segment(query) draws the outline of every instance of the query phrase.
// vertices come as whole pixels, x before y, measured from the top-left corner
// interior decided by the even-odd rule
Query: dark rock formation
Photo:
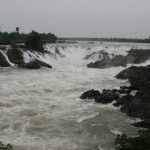
[[[25,63],[19,66],[20,67],[30,69],[38,69],[42,67],[52,68],[52,66],[46,63],[36,59],[35,60],[28,63]]]
[[[129,65],[129,63],[138,64],[143,63],[148,60],[150,59],[150,50],[142,49],[130,49],[132,50],[128,51],[128,55],[126,57],[126,61]]]
[[[121,107],[121,111],[126,113],[128,115],[132,117],[137,117],[143,119],[146,124],[149,124],[149,128],[150,126],[150,89],[148,88],[144,88],[142,89],[141,89],[138,91],[133,99]]]
[[[136,122],[132,124],[132,125],[136,127],[149,128],[150,130],[150,124],[149,123],[144,121],[139,121],[141,122]]]
[[[11,48],[13,49],[8,49],[7,54],[7,55],[9,59],[12,63],[16,64],[20,65],[18,64],[23,64],[24,62],[23,54],[22,51],[19,50],[15,48]]]
[[[97,90],[91,89],[93,90],[90,90],[86,92],[85,92],[79,97],[82,99],[95,99],[100,96],[100,92]]]
[[[95,102],[105,104],[110,103],[114,100],[116,100],[120,97],[119,96],[116,92],[112,92],[109,90],[103,90],[103,93],[99,94],[101,95],[95,99]]]
[[[89,68],[98,68],[102,69],[106,68],[115,67],[121,66],[125,67],[126,65],[126,61],[124,56],[120,55],[116,55],[115,57],[101,60],[99,61],[94,62],[96,63],[91,63],[87,65]]]
[[[128,95],[123,96],[116,100],[116,103],[112,104],[115,106],[125,105],[129,103],[133,98],[134,97],[130,94],[126,94]]]
[[[132,66],[122,71],[118,74],[117,73],[116,78],[121,79],[128,79],[131,85],[131,88],[137,90],[143,87],[145,87],[149,86],[150,76],[150,65],[149,65],[145,67],[140,67]]]
[[[150,50],[140,49],[132,49],[129,51],[128,52],[127,56],[117,55],[115,57],[111,58],[106,58],[102,60],[98,61],[94,62],[96,63],[91,63],[87,65],[87,67],[92,68],[100,68],[100,69],[112,67],[116,67],[120,66],[124,67],[128,64],[131,63],[135,64],[139,64],[144,62],[150,59]]]
[[[9,67],[10,65],[7,61],[3,54],[0,52],[0,66],[3,67]]]
[[[103,93],[101,93],[97,90],[91,89],[93,90],[90,90],[81,95],[81,97],[79,98],[84,99],[94,99],[95,101],[95,102],[99,103],[103,103],[104,104],[112,102],[114,100],[118,99],[119,97],[119,96],[116,92],[112,92],[109,90],[105,90],[104,88]]]

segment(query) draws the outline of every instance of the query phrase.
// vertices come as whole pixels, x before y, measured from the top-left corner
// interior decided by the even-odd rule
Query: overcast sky
[[[150,0],[0,0],[0,25],[2,31],[11,31],[15,30],[16,25],[20,27],[20,32],[29,32],[34,29],[39,32],[50,32],[55,34],[59,37],[119,37],[144,38],[150,36]]]

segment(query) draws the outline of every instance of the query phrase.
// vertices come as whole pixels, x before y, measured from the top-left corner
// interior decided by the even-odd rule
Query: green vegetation
[[[6,32],[1,32],[0,30],[0,45],[14,45],[20,43],[25,43],[25,42],[28,37],[32,32],[28,34],[23,33],[19,33],[20,28],[18,27],[16,27],[15,31],[10,33]],[[41,39],[42,43],[55,43],[57,41],[57,37],[53,34],[49,33],[48,34],[44,33],[40,33],[39,35]]]
[[[8,144],[5,146],[1,141],[0,143],[0,150],[13,150],[13,147],[9,144]]]
[[[34,31],[32,31],[27,37],[25,41],[25,47],[31,50],[41,51],[42,52],[44,50],[42,41],[39,33],[38,33]]]
[[[127,137],[127,135],[126,134],[120,135],[119,134],[115,140],[116,150],[150,150],[150,130],[142,130],[140,131],[139,131],[136,137]]]

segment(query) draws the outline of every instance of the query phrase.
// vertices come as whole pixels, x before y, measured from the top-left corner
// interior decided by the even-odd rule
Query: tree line
[[[25,43],[27,38],[28,38],[30,34],[35,33],[35,32],[36,31],[33,31],[30,33],[29,34],[25,33],[20,33],[19,31],[19,27],[16,27],[16,30],[13,32],[7,33],[9,32],[1,32],[0,30],[0,45],[11,45],[21,43]],[[40,37],[41,41],[43,44],[46,43],[55,43],[57,40],[57,38],[54,34],[50,33],[40,33],[36,32],[36,33],[39,33],[35,35],[38,35]]]
[[[78,41],[86,41],[101,42],[124,42],[139,43],[150,43],[150,37],[148,38],[143,39],[133,38],[59,38],[59,40],[68,40],[75,41],[73,40]]]

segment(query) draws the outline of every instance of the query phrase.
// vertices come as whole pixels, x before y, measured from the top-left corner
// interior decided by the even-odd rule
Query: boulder
[[[24,63],[23,52],[15,48],[11,48],[13,49],[8,49],[7,54],[7,55],[9,59],[12,63],[17,64],[19,65]]]
[[[0,66],[3,67],[9,67],[10,65],[7,61],[3,54],[0,52]]]
[[[85,92],[79,97],[82,99],[95,99],[100,96],[100,92],[97,90],[91,89],[93,90],[90,90],[86,92]]]

